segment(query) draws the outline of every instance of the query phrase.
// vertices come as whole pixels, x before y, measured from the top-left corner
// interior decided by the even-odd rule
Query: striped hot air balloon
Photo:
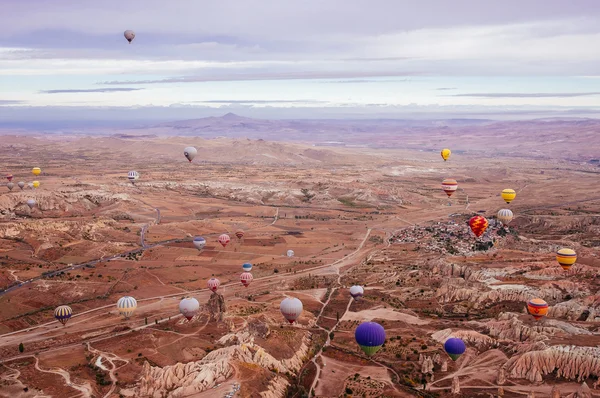
[[[226,247],[229,242],[230,242],[230,239],[229,235],[225,234],[223,234],[219,236],[218,241],[223,247]]]
[[[220,285],[220,281],[216,278],[210,278],[207,283],[208,287],[211,291],[216,292],[218,289]]]
[[[508,204],[514,200],[516,196],[516,192],[512,189],[505,189],[501,192],[501,196],[504,201]]]
[[[527,304],[527,308],[529,313],[533,316],[535,320],[539,320],[543,317],[548,313],[548,305],[543,299],[537,298],[532,298]]]
[[[64,327],[72,315],[72,308],[66,305],[62,305],[58,307],[57,307],[54,312],[54,316]]]
[[[239,239],[241,240],[242,239],[244,235],[244,231],[242,230],[238,230],[235,232],[235,236]]]
[[[380,324],[373,322],[362,322],[357,328],[355,332],[355,337],[356,341],[362,350],[366,355],[371,356],[375,354],[381,347],[385,343],[386,335],[384,328]]]
[[[124,296],[119,299],[117,303],[117,307],[119,311],[119,313],[125,317],[127,319],[131,316],[137,307],[137,301],[132,297],[128,296]]]
[[[503,224],[507,225],[512,221],[513,217],[513,212],[509,209],[502,209],[498,211],[497,216],[498,220],[502,222]]]
[[[477,237],[479,237],[484,234],[489,224],[487,219],[482,216],[478,215],[473,217],[469,220],[469,225],[472,231],[475,235]]]
[[[251,271],[253,267],[251,263],[244,263],[242,266],[243,271],[247,272]]]
[[[248,272],[245,272],[240,275],[240,280],[242,284],[246,287],[252,282],[253,278],[252,274]]]
[[[466,351],[466,347],[464,341],[458,338],[450,337],[444,344],[444,348],[453,361],[455,361]]]
[[[556,256],[557,261],[564,270],[569,270],[576,261],[577,259],[577,255],[575,251],[571,249],[567,248],[563,248],[557,251]]]
[[[457,181],[454,179],[447,178],[442,181],[442,188],[443,190],[447,195],[449,197],[457,190],[458,186]]]

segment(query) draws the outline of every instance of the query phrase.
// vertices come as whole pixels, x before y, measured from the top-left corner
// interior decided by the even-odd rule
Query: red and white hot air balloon
[[[447,195],[449,197],[457,190],[458,186],[457,181],[454,179],[444,179],[442,183],[442,188],[443,190]]]
[[[219,280],[215,278],[210,278],[207,283],[208,287],[211,291],[216,292],[218,289],[220,285],[220,281]]]
[[[200,306],[198,300],[192,297],[189,297],[182,299],[179,305],[179,309],[182,315],[189,321],[198,313]]]
[[[282,314],[290,323],[294,323],[299,316],[302,312],[303,308],[303,303],[297,298],[293,297],[291,298],[286,298],[281,302],[280,306],[280,310]]]
[[[252,282],[253,278],[252,274],[248,272],[245,272],[240,275],[240,280],[242,284],[246,287]]]
[[[223,247],[226,247],[229,242],[230,242],[230,239],[229,235],[225,234],[223,234],[219,236],[218,241]]]
[[[241,240],[242,239],[244,235],[244,231],[240,229],[236,231],[235,234],[236,237]]]

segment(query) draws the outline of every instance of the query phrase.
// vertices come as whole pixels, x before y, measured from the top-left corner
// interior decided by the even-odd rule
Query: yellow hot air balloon
[[[504,189],[501,193],[501,195],[503,199],[507,204],[514,200],[516,196],[516,192],[512,189]]]
[[[34,167],[32,170],[32,174],[36,175],[37,176],[41,174],[41,169],[38,167]]]
[[[445,148],[441,150],[441,155],[445,162],[446,161],[447,161],[451,154],[451,153],[450,149],[446,148]]]
[[[563,248],[557,251],[556,256],[557,261],[564,270],[569,270],[574,263],[576,262],[577,258],[576,252],[573,249]]]
[[[38,188],[40,186],[40,182],[38,181],[33,181],[33,183],[32,183],[34,188]]]

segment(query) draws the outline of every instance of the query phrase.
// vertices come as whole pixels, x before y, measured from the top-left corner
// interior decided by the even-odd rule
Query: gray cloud
[[[461,94],[447,95],[454,97],[467,97],[490,98],[569,98],[574,97],[593,96],[600,95],[600,92],[581,92],[577,93],[475,93]]]
[[[367,83],[388,83],[409,82],[413,80],[407,78],[407,79],[384,80],[372,79],[363,79],[341,80],[335,80],[321,82],[324,83],[342,84]]]
[[[441,88],[436,88],[436,90],[441,91],[455,90],[458,88],[452,87],[439,87]]]
[[[6,100],[0,99],[0,105],[12,105],[23,104],[27,102],[28,101],[16,100]]]
[[[124,92],[129,92],[133,91],[144,90],[143,88],[100,88],[98,89],[66,89],[46,90],[40,91],[40,93],[49,94],[72,93],[101,93]]]
[[[308,99],[286,100],[274,99],[276,100],[214,100],[198,101],[194,101],[194,103],[199,103],[230,104],[259,104],[282,103],[304,103],[308,104],[313,103],[315,104],[320,103],[330,103],[327,101]]]

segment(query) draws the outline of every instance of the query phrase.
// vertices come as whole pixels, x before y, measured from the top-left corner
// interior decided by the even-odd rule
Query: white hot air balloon
[[[137,302],[135,298],[128,296],[124,296],[119,299],[117,303],[117,307],[119,311],[119,313],[125,317],[125,318],[129,318],[133,313],[137,307]]]
[[[33,182],[29,182],[27,185],[27,186],[29,189],[33,189],[34,187],[34,186]]]
[[[364,295],[364,290],[362,286],[355,285],[350,288],[350,295],[356,300],[357,300]]]
[[[181,313],[188,321],[192,319],[198,312],[200,307],[198,300],[192,297],[189,297],[182,299],[179,305],[179,309]]]
[[[19,182],[17,183],[19,184],[17,184],[20,189],[23,190],[25,186],[25,183],[21,181]]]
[[[135,35],[134,31],[130,30],[126,30],[124,33],[124,36],[129,43],[130,45],[131,43],[135,37]]]
[[[281,302],[280,306],[280,310],[282,314],[290,323],[294,323],[299,316],[302,312],[303,308],[302,302],[297,298],[293,297],[291,298],[286,298]]]
[[[220,281],[216,278],[210,278],[207,283],[208,287],[211,291],[216,292],[218,289],[220,285]]]
[[[197,154],[197,150],[195,147],[189,146],[184,149],[184,155],[191,163],[194,158],[195,158]]]
[[[36,205],[36,201],[33,199],[28,199],[26,203],[29,207],[31,209]]]
[[[139,179],[140,176],[138,172],[136,171],[129,171],[128,174],[128,178],[132,184],[135,184],[135,181]]]
[[[206,244],[206,240],[202,237],[198,236],[193,239],[193,243],[196,248],[200,251],[204,248]]]
[[[6,184],[8,185],[7,186],[10,191],[12,191],[12,188],[13,190],[15,184],[11,182],[10,182]]]
[[[502,209],[498,211],[497,216],[498,220],[502,222],[503,224],[507,225],[512,221],[513,217],[513,212],[509,209]]]
[[[294,257],[294,251],[290,249],[290,250],[287,251],[287,257]]]

